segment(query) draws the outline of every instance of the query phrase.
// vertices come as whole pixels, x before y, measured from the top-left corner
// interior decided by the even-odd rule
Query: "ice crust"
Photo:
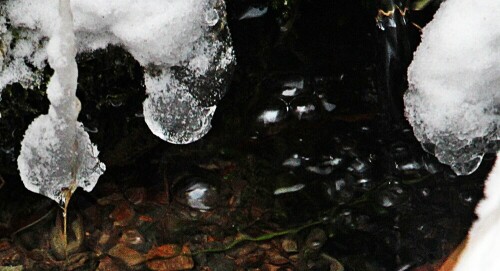
[[[235,63],[230,36],[226,21],[225,6],[223,0],[118,0],[114,1],[98,0],[72,0],[71,5],[74,15],[74,28],[76,37],[78,52],[91,51],[113,45],[121,46],[132,54],[135,59],[145,68],[146,80],[157,77],[156,81],[166,83],[162,87],[148,88],[152,84],[146,84],[148,97],[144,104],[144,114],[148,125],[154,134],[171,143],[182,144],[193,142],[209,132],[211,119],[216,103],[224,96],[230,72]],[[47,56],[45,52],[46,40],[54,27],[54,19],[57,14],[57,0],[7,0],[3,12],[14,29],[18,29],[21,36],[13,39],[12,31],[8,31],[5,22],[0,20],[0,34],[5,44],[12,45],[13,49],[6,51],[0,72],[0,90],[10,83],[19,82],[26,86],[37,84],[40,79],[38,71],[44,67]],[[198,119],[187,121],[186,125],[203,123],[206,127],[181,127],[179,122],[161,120],[157,116],[169,112],[171,119],[183,119],[187,111],[191,111],[190,117],[198,117]],[[165,96],[165,92],[176,93],[162,100],[169,103],[158,103],[159,97]],[[185,100],[193,100],[189,104]],[[172,82],[164,79],[171,78]]]
[[[433,20],[423,30],[422,41],[415,54],[408,71],[409,88],[404,97],[406,116],[413,127],[416,137],[428,151],[434,154],[442,162],[451,166],[458,175],[470,174],[478,167],[485,153],[498,151],[500,135],[500,16],[500,1],[448,0],[441,5]]]
[[[105,165],[99,161],[97,147],[91,143],[88,134],[84,131],[82,123],[78,122],[77,118],[81,108],[80,103],[76,95],[78,72],[76,61],[76,46],[69,0],[61,0],[60,14],[54,18],[55,24],[54,31],[47,46],[49,64],[55,70],[48,85],[47,93],[50,105],[48,114],[37,117],[29,126],[21,143],[21,149],[18,164],[21,178],[26,188],[32,191],[46,196],[64,206],[67,197],[62,191],[67,190],[73,193],[78,186],[90,192],[96,184],[99,177],[105,170]]]

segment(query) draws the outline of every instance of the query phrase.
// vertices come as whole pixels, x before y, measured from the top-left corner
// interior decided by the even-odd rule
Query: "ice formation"
[[[451,166],[457,174],[470,174],[478,167],[485,153],[499,150],[500,134],[500,20],[498,16],[500,9],[500,1],[492,0],[481,1],[465,0],[448,0],[441,5],[433,20],[423,29],[422,42],[415,53],[414,59],[408,70],[409,89],[405,95],[406,116],[413,127],[416,137],[428,151],[432,153],[442,162]]]
[[[479,270],[488,271],[493,271],[498,269],[498,258],[500,255],[499,230],[500,226],[500,151],[497,155],[497,161],[485,184],[485,198],[481,201],[476,209],[476,213],[479,217],[474,223],[469,233],[466,247],[461,254],[458,262],[454,270],[459,271]]]
[[[73,193],[78,186],[87,191],[91,191],[106,168],[97,158],[98,152],[96,147],[91,142],[81,123],[77,119],[80,109],[80,102],[76,96],[78,72],[76,60],[76,48],[72,17],[69,0],[60,0],[59,14],[54,17],[55,26],[47,46],[48,59],[50,66],[54,69],[54,73],[48,85],[47,93],[50,105],[48,114],[40,116],[33,121],[28,128],[21,144],[21,151],[18,160],[18,165],[22,181],[28,190],[47,196],[57,202],[62,206],[66,203],[67,195],[64,191]]]
[[[144,104],[144,114],[146,122],[154,134],[167,141],[178,144],[189,143],[199,139],[208,132],[216,104],[224,94],[230,72],[235,62],[226,21],[225,9],[223,0],[118,0],[114,1],[98,0],[72,0],[71,5],[74,15],[74,23],[78,52],[91,51],[111,45],[121,46],[132,54],[135,59],[145,68],[145,78],[148,97]],[[7,0],[3,12],[6,18],[0,19],[0,35],[6,48],[12,48],[5,51],[0,59],[0,89],[14,82],[19,82],[26,86],[37,84],[39,77],[37,71],[44,67],[47,56],[45,52],[46,39],[52,31],[57,10],[57,0]],[[7,20],[13,30],[7,31]]]

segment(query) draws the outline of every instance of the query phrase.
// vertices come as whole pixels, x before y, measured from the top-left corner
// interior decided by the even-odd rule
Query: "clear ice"
[[[476,170],[482,160],[485,153],[495,153],[500,147],[500,16],[500,2],[495,0],[482,1],[464,0],[451,0],[443,3],[432,21],[423,29],[422,42],[415,53],[413,61],[408,70],[409,89],[404,97],[406,116],[413,128],[416,136],[426,150],[432,153],[443,163],[450,165],[455,172],[460,175],[469,174]]]
[[[144,103],[144,114],[146,122],[154,134],[171,143],[182,144],[193,142],[207,133],[210,129],[210,123],[216,104],[225,93],[232,70],[235,64],[235,59],[231,44],[231,39],[226,19],[224,0],[144,0],[140,1],[126,0],[107,1],[103,0],[72,0],[71,5],[74,15],[74,27],[78,52],[91,51],[111,45],[121,46],[132,54],[135,59],[144,67],[146,76],[145,81],[157,81],[153,84],[146,84],[148,98]],[[7,0],[4,9],[0,10],[4,16],[0,18],[0,37],[5,50],[1,51],[0,66],[0,90],[10,83],[19,82],[25,86],[36,85],[40,80],[40,70],[44,67],[47,56],[45,52],[46,40],[54,26],[53,18],[57,15],[57,0]],[[11,32],[7,27],[7,18],[10,23]],[[14,38],[13,29],[18,33],[18,37]]]
[[[54,73],[49,82],[47,92],[50,103],[48,114],[37,117],[29,126],[21,143],[21,148],[18,165],[22,181],[27,189],[46,196],[64,206],[67,198],[64,191],[74,192],[78,186],[90,192],[96,184],[99,177],[105,170],[105,165],[97,159],[98,150],[91,142],[81,123],[76,120],[81,109],[80,102],[76,96],[78,72],[76,61],[76,47],[73,29],[73,20],[69,0],[61,0],[59,10],[59,16],[54,17],[56,24],[47,46],[49,64],[54,69]]]

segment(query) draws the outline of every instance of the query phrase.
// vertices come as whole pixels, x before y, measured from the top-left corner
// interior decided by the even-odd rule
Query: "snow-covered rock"
[[[423,30],[422,41],[415,54],[408,71],[409,89],[405,95],[406,116],[413,127],[416,137],[428,151],[432,153],[442,162],[451,166],[457,174],[469,174],[478,168],[485,152],[497,152],[500,139],[500,16],[500,1],[492,0],[479,1],[469,0],[447,0],[442,5],[431,22]]]
[[[129,52],[145,68],[146,80],[161,82],[164,85],[146,84],[148,97],[144,104],[146,122],[154,134],[167,141],[179,144],[189,143],[199,139],[210,130],[210,123],[216,104],[225,93],[228,78],[235,61],[226,20],[224,0],[116,0],[112,1],[100,0],[72,0],[71,5],[74,15],[74,28],[78,52],[91,51],[111,45],[120,46]],[[0,90],[10,83],[19,82],[26,87],[40,82],[39,70],[45,67],[47,39],[54,29],[58,0],[7,0],[1,12],[6,15],[0,22],[0,37],[7,49],[0,60]],[[170,115],[168,121],[164,115],[166,111]],[[9,21],[11,30],[6,26]]]

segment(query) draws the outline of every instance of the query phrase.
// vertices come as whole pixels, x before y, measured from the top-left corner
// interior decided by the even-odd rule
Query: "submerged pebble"
[[[201,178],[197,177],[193,177],[185,180],[185,184],[181,188],[176,191],[175,195],[176,195],[175,199],[179,202],[185,205],[197,210],[204,211],[210,210],[214,208],[218,205],[219,197],[219,192],[217,188]]]

